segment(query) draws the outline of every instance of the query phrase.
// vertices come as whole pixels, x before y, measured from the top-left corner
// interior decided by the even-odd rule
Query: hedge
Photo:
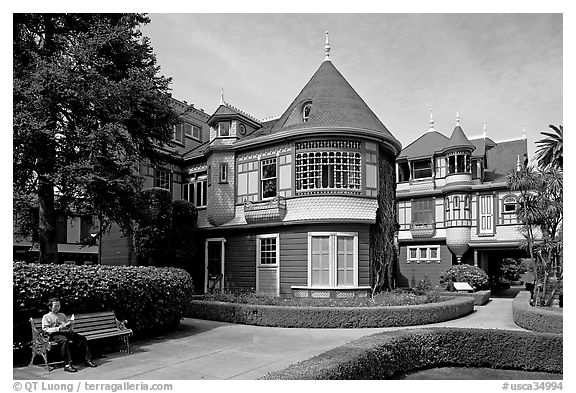
[[[490,329],[437,328],[418,328],[379,333],[361,338],[304,361],[292,365],[285,369],[265,375],[262,379],[389,379],[396,376],[427,368],[450,366],[461,367],[481,367],[542,372],[562,373],[563,366],[562,349],[562,336],[552,334]]]
[[[489,290],[484,290],[478,291],[472,293],[456,292],[440,292],[439,294],[443,296],[460,296],[458,297],[464,296],[473,297],[475,301],[474,305],[482,306],[488,303],[490,299],[491,291]]]
[[[357,328],[407,326],[435,323],[462,317],[472,312],[474,308],[474,299],[468,297],[454,298],[441,302],[417,305],[376,307],[304,307],[259,305],[195,300],[191,301],[187,316],[195,318],[235,323],[264,326],[305,328]]]
[[[49,311],[47,301],[52,297],[59,297],[62,304],[62,311],[68,315],[74,313],[85,313],[109,310],[113,310],[119,320],[128,319],[128,327],[134,330],[135,335],[145,335],[157,331],[175,328],[183,317],[193,291],[193,284],[190,275],[182,269],[149,267],[96,265],[87,266],[41,264],[29,264],[16,261],[13,265],[13,324],[15,349],[30,342],[30,317],[40,317]]]
[[[447,288],[454,282],[467,282],[476,290],[484,290],[489,288],[489,277],[481,268],[471,265],[464,264],[453,266],[440,274],[439,283]]]
[[[555,308],[533,307],[529,304],[531,296],[530,292],[526,291],[518,292],[518,294],[512,302],[513,314],[513,319],[516,325],[531,331],[563,334],[563,308]]]

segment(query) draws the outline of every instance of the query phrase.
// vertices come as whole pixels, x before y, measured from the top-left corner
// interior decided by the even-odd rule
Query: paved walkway
[[[78,373],[65,373],[61,367],[49,372],[39,365],[13,368],[13,378],[19,380],[188,380],[215,379],[255,379],[264,375],[268,372],[282,369],[293,363],[301,361],[363,336],[379,332],[407,328],[328,329],[275,328],[233,324],[187,318],[182,321],[178,331],[152,339],[135,342],[132,347],[134,353],[127,355],[116,352],[108,352],[94,359],[97,368],[79,367]],[[512,299],[494,298],[486,306],[476,306],[472,314],[452,321],[408,328],[435,327],[447,327],[490,328],[516,330],[525,330],[515,325],[512,318]],[[37,356],[36,365],[42,361]]]

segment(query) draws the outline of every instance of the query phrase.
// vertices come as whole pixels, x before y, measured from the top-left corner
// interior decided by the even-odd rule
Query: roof
[[[486,151],[487,168],[485,181],[503,181],[506,177],[508,173],[516,168],[517,160],[519,156],[522,163],[524,160],[524,155],[527,154],[527,140],[523,139],[513,140],[514,141],[501,142]]]
[[[241,117],[251,123],[255,126],[259,126],[261,124],[260,120],[259,120],[245,112],[223,101],[214,113],[207,121],[208,125],[212,125],[219,119],[224,118],[237,117]]]
[[[436,131],[430,131],[425,133],[413,142],[403,149],[398,158],[406,158],[410,160],[415,158],[432,156],[436,151],[440,151],[445,145],[449,139],[444,135]]]
[[[324,61],[309,81],[272,128],[267,133],[274,133],[284,130],[306,129],[314,127],[350,127],[377,131],[400,144],[392,135],[354,89],[330,61]],[[309,102],[311,103],[311,109],[307,123],[302,121],[302,116],[303,105]]]
[[[442,150],[444,152],[448,150],[463,148],[473,150],[476,148],[468,139],[459,125],[457,125],[454,129],[450,138]]]

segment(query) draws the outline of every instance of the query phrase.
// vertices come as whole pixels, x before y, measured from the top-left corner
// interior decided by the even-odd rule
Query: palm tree
[[[555,167],[561,170],[563,169],[563,126],[561,125],[557,127],[553,125],[548,126],[556,133],[548,132],[541,132],[541,134],[547,137],[536,142],[539,146],[536,155],[539,167],[543,169],[551,167]]]

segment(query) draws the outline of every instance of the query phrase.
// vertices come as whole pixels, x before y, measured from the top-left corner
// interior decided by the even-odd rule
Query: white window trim
[[[256,293],[260,292],[259,283],[259,273],[261,268],[265,269],[268,268],[277,270],[277,276],[276,274],[277,282],[277,291],[276,295],[279,296],[280,292],[280,246],[279,233],[273,234],[265,234],[256,236]],[[261,264],[261,239],[269,239],[274,237],[276,240],[276,264]]]
[[[502,201],[502,214],[508,215],[515,214],[516,212],[516,208],[518,204],[518,200],[517,196],[513,195],[508,195],[504,197]],[[513,198],[514,200],[514,210],[512,211],[506,211],[505,207],[506,205],[510,205],[513,203],[509,202],[507,204],[506,200],[510,198]]]
[[[414,262],[418,264],[422,262],[431,263],[429,262],[434,262],[441,263],[441,249],[440,245],[416,245],[414,246],[407,246],[407,250],[406,263],[409,264],[412,262]],[[426,258],[411,258],[410,253],[410,249],[420,249],[422,248],[427,249],[426,254]],[[430,258],[431,253],[430,249],[437,248],[437,258]]]
[[[353,265],[353,283],[352,288],[356,288],[359,286],[358,281],[358,256],[359,252],[358,247],[358,232],[308,232],[308,250],[307,255],[308,263],[307,286],[312,288],[312,237],[329,236],[330,271],[329,286],[321,286],[315,285],[314,288],[337,288],[341,289],[346,288],[350,288],[350,286],[336,286],[337,280],[337,244],[336,244],[338,236],[347,237],[353,237],[354,256]]]
[[[277,197],[278,195],[278,159],[275,155],[274,157],[262,158],[260,160],[260,200],[264,201],[265,200],[271,200]],[[271,179],[276,179],[276,195],[269,197],[265,197],[263,196],[264,192],[263,183],[265,180],[269,180]],[[264,162],[269,160],[274,160],[275,167],[276,173],[274,177],[272,177],[264,179],[263,176],[263,170]]]

